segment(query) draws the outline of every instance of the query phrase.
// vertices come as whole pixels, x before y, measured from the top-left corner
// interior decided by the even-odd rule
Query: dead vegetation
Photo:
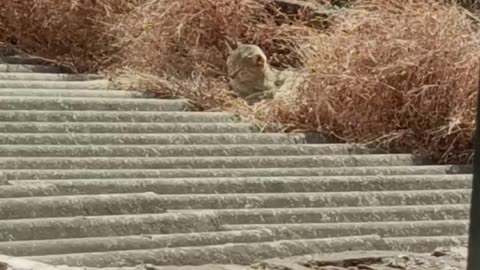
[[[478,61],[480,52],[479,33],[472,15],[458,5],[434,1],[358,0],[352,2],[347,12],[343,12],[329,18],[329,29],[312,29],[309,19],[313,18],[304,10],[297,16],[288,16],[273,8],[272,0],[83,0],[71,1],[49,0],[13,0],[0,3],[0,41],[12,43],[29,53],[73,63],[81,71],[102,71],[133,87],[146,87],[162,96],[187,98],[204,110],[231,110],[275,128],[288,131],[317,131],[339,141],[372,143],[397,151],[418,153],[442,162],[465,163],[471,157],[478,77]],[[284,101],[272,100],[250,106],[230,96],[225,76],[225,62],[228,52],[226,43],[234,40],[257,44],[265,51],[273,65],[280,68],[290,66],[305,69],[309,74],[309,80],[298,92],[295,99]]]

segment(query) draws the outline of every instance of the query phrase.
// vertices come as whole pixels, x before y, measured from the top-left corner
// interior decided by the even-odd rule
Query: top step
[[[95,80],[103,78],[99,75],[93,74],[78,74],[56,73],[39,73],[17,72],[6,72],[4,73],[0,73],[0,80],[15,80],[38,81],[78,81]]]
[[[42,65],[17,64],[0,64],[0,72],[9,72],[36,73],[68,73],[68,71],[63,68],[54,66]]]
[[[74,90],[92,90],[107,89],[110,81],[103,79],[96,79],[98,80],[80,81],[43,81],[37,80],[31,81],[9,80],[0,80],[0,88],[19,88],[26,89],[24,88],[33,89],[51,89]]]

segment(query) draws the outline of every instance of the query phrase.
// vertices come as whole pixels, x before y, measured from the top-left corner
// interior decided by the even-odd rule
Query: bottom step
[[[226,244],[194,247],[185,247],[120,251],[55,255],[44,256],[24,257],[28,259],[55,265],[63,265],[89,267],[114,267],[133,266],[146,263],[157,265],[194,265],[217,264],[230,264],[249,265],[257,261],[277,257],[289,257],[316,253],[354,251],[392,250],[418,252],[430,252],[440,246],[451,246],[464,245],[467,241],[467,236],[410,237],[400,238],[382,238],[376,235],[367,235],[363,236],[292,240],[286,240],[271,242]]]
[[[209,246],[153,249],[145,250],[134,250],[107,252],[91,253],[84,253],[57,255],[29,257],[24,258],[50,264],[89,267],[112,267],[133,266],[145,263],[157,265],[192,265],[215,264],[233,264],[248,265],[257,261],[274,257],[283,257],[301,255],[315,253],[334,252],[338,252],[350,250],[371,250],[380,249],[384,246],[384,242],[381,237],[373,235],[368,236],[315,239],[290,240],[271,242],[230,244]]]
[[[444,247],[463,246],[467,245],[468,241],[468,236],[464,235],[457,236],[447,236],[425,237],[427,236],[419,237],[400,237],[384,238],[385,242],[388,247],[393,250],[413,252],[422,253],[426,253],[431,252],[435,249],[439,247]]]

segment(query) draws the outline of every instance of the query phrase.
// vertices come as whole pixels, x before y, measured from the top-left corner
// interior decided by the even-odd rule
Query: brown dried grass
[[[396,151],[414,152],[441,162],[467,163],[471,156],[476,106],[476,95],[478,80],[478,68],[480,52],[479,34],[463,10],[454,5],[445,5],[424,1],[410,1],[406,3],[393,0],[368,0],[355,2],[353,11],[338,17],[327,33],[317,35],[313,44],[318,47],[305,62],[310,69],[310,84],[299,92],[295,101],[289,104],[281,104],[273,107],[278,119],[295,127],[318,131],[346,142],[370,142]]]
[[[282,130],[293,131],[317,131],[339,141],[371,143],[381,145],[394,151],[415,152],[441,162],[465,163],[471,155],[475,110],[478,59],[480,54],[479,33],[472,24],[471,17],[455,5],[441,4],[437,1],[356,0],[348,13],[335,16],[328,31],[320,33],[306,26],[305,16],[299,16],[299,20],[290,19],[278,12],[264,8],[272,0],[144,0],[125,1],[109,0],[71,1],[49,0],[13,0],[0,3],[0,41],[14,42],[21,48],[30,53],[74,63],[80,70],[93,71],[100,69],[117,78],[123,78],[135,87],[148,88],[163,97],[185,97],[205,110],[230,110],[238,112],[248,118]],[[303,86],[292,100],[260,102],[252,107],[230,96],[225,78],[226,40],[237,40],[258,45],[263,48],[274,66],[281,67],[292,66],[301,67],[309,73],[309,83]]]

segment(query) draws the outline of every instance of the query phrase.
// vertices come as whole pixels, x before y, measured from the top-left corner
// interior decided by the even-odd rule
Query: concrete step
[[[16,72],[11,72],[7,73],[0,73],[0,80],[9,80],[32,81],[83,81],[103,79],[100,75],[94,74],[77,74],[55,73],[38,73]]]
[[[258,132],[258,129],[253,124],[245,123],[214,123],[150,123],[135,123],[117,122],[113,123],[103,122],[30,122],[0,122],[0,133],[170,133],[177,133],[181,134],[190,133],[245,133]]]
[[[221,134],[217,133],[203,133],[179,134],[171,133],[159,134],[123,133],[119,134],[111,133],[42,133],[38,134],[34,133],[0,133],[0,144],[23,145],[47,144],[50,145],[76,145],[80,144],[85,145],[110,145],[115,144],[150,145],[154,144],[161,145],[187,145],[200,144],[207,145],[230,144],[251,144],[249,145],[264,144],[272,145],[277,144],[298,144],[307,143],[309,138],[303,134],[269,133],[235,133],[229,134],[225,133]],[[392,158],[399,157],[404,157],[401,155],[393,155]]]
[[[333,155],[366,154],[375,153],[375,151],[359,145],[339,144],[324,144],[288,145],[284,144],[274,145],[254,145],[246,144],[224,145],[127,145],[122,145],[2,145],[0,148],[0,157],[145,157],[200,156],[252,156],[303,155]]]
[[[228,231],[224,232],[219,231],[213,232],[188,233],[143,235],[136,235],[105,237],[95,237],[64,239],[59,239],[24,241],[0,242],[0,253],[12,256],[33,256],[75,253],[98,252],[125,250],[154,249],[164,248],[214,245],[218,245],[232,243],[249,243],[275,241],[276,237],[271,230],[264,229],[254,230]]]
[[[11,64],[35,65],[44,65],[48,64],[46,60],[41,58],[32,57],[20,55],[2,55],[0,59],[1,62]]]
[[[404,206],[345,207],[323,208],[280,208],[258,209],[233,209],[211,210],[171,210],[172,212],[185,213],[209,213],[216,214],[222,224],[257,224],[261,223],[268,224],[291,223],[326,223],[349,222],[410,221],[435,220],[469,219],[469,214],[470,204],[453,204],[449,205],[426,205]]]
[[[31,81],[4,80],[0,80],[0,88],[13,88],[44,89],[67,89],[72,91],[79,90],[91,90],[108,89],[109,81],[104,79],[97,79],[99,80],[79,81],[41,81],[37,80]]]
[[[143,92],[133,91],[111,90],[77,90],[75,91],[63,89],[20,89],[4,88],[0,88],[0,96],[19,97],[77,97],[118,98],[142,98],[149,97],[149,94]],[[0,73],[0,74],[7,74],[5,73]]]
[[[230,243],[246,243],[265,242],[283,240],[310,239],[353,236],[371,235],[375,234],[392,239],[405,239],[419,237],[434,239],[440,236],[449,236],[466,235],[468,231],[468,220],[449,220],[445,221],[384,222],[358,223],[307,224],[227,225],[225,229],[233,229],[226,231],[157,235],[135,235],[111,237],[96,237],[24,241],[0,242],[0,253],[12,256],[32,256],[77,253],[100,252],[127,250],[152,249],[179,247],[218,245]]]
[[[169,178],[147,179],[80,179],[62,180],[58,179],[52,180],[14,180],[6,181],[4,185],[0,185],[0,198],[17,197],[85,194],[134,193],[151,191],[160,194],[211,194],[250,193],[254,196],[259,193],[332,192],[365,192],[392,191],[399,192],[399,197],[403,193],[408,193],[415,190],[427,190],[444,189],[446,193],[450,190],[471,189],[472,175],[405,175],[399,176],[391,175],[389,176],[354,176],[332,177],[274,177],[228,178]]]
[[[91,195],[69,196],[31,197],[0,199],[0,216],[1,220],[12,219],[41,218],[54,217],[63,217],[89,215],[89,216],[104,215],[138,214],[147,213],[161,213],[165,212],[164,207],[161,203],[159,196],[151,192],[144,193],[118,194]]]
[[[373,166],[389,166],[412,165],[416,164],[415,158],[410,155],[391,155],[355,155],[293,156],[261,156],[239,157],[188,157],[148,158],[137,157],[133,158],[125,157],[103,157],[75,158],[25,158],[0,158],[0,169],[10,170],[15,169],[116,169],[120,168],[125,169],[170,169],[219,168],[267,168],[290,167],[290,168],[307,166],[310,167],[347,167],[364,166],[368,165]]]
[[[61,110],[94,111],[184,111],[188,109],[189,105],[185,100],[151,99],[145,99],[135,98],[129,99],[125,98],[121,99],[115,98],[72,97],[0,97],[0,110]]]
[[[193,169],[186,170],[182,169],[113,169],[87,170],[83,169],[59,170],[38,169],[18,170],[4,170],[0,171],[0,179],[7,180],[17,180],[40,179],[48,180],[65,179],[126,179],[133,178],[138,180],[147,178],[196,178],[221,177],[228,178],[232,177],[237,178],[251,177],[252,183],[262,177],[272,178],[285,177],[313,177],[320,176],[324,177],[339,176],[384,176],[402,175],[409,176],[413,175],[424,176],[432,175],[434,177],[446,175],[463,174],[472,174],[472,166],[442,165],[425,165],[421,166],[397,166],[377,167],[369,166],[347,167],[317,168],[308,168],[304,167],[290,168],[245,168]],[[461,181],[471,182],[471,175],[461,177],[465,177]],[[246,181],[249,179],[243,179],[239,181]]]
[[[335,207],[360,207],[383,206],[416,205],[469,204],[470,202],[471,189],[456,189],[452,190],[411,190],[407,192],[391,191],[359,192],[329,192],[325,193],[321,192],[287,193],[253,193],[215,194],[182,194],[160,195],[154,200],[156,204],[168,209],[245,209],[268,208],[306,208]],[[16,209],[20,211],[21,207]]]
[[[209,213],[162,213],[158,214],[116,215],[43,218],[4,220],[0,220],[0,241],[15,241],[40,240],[66,238],[101,237],[114,236],[120,236],[148,234],[163,234],[219,231],[219,225],[217,217]]]
[[[17,111],[7,110],[0,110],[0,122],[76,122],[131,122],[135,123],[148,122],[167,122],[171,123],[186,122],[231,122],[240,120],[239,117],[231,113],[219,112],[132,112],[110,111],[52,111],[30,110]]]
[[[27,257],[25,258],[51,264],[90,267],[99,267],[112,266],[116,267],[137,265],[141,262],[157,265],[197,265],[217,263],[224,264],[233,264],[248,265],[256,261],[274,257],[283,257],[316,253],[335,252],[350,250],[375,250],[384,245],[384,241],[379,236],[360,236],[356,237],[333,238],[317,239],[287,240],[271,242],[249,243],[239,243],[220,245],[193,247],[187,247],[156,249],[135,250],[89,253],[85,253],[54,255]]]
[[[401,251],[405,251],[423,253],[429,253],[439,247],[466,246],[468,243],[468,235],[458,235],[456,236],[450,236],[422,237],[418,236],[414,237],[401,237],[385,238],[386,245],[390,247],[391,250]]]
[[[362,222],[354,223],[350,222],[340,223],[321,223],[279,224],[269,224],[225,225],[221,228],[226,232],[265,230],[269,231],[279,239],[311,239],[316,238],[339,237],[354,235],[361,235],[376,234],[382,237],[412,237],[423,236],[427,237],[438,236],[449,236],[464,235],[468,234],[469,226],[469,220],[440,220],[428,221],[372,222]]]
[[[63,71],[62,68],[54,66],[42,65],[35,65],[13,64],[0,64],[0,72],[9,73],[60,73]]]

